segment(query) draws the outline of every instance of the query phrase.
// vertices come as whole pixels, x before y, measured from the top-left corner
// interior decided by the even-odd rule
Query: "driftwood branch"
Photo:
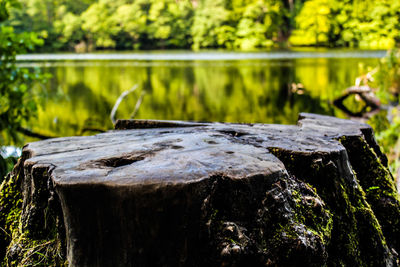
[[[123,92],[119,97],[115,103],[115,104],[110,114],[110,118],[113,124],[115,124],[116,121],[115,116],[118,108],[123,99],[129,94],[135,91],[138,87],[138,86],[136,83],[131,89]]]
[[[133,119],[136,115],[140,107],[144,97],[144,95],[147,93],[144,91],[143,90],[139,98],[136,103],[134,111],[131,113],[130,118],[131,119]]]
[[[369,87],[368,85],[360,86],[356,86],[358,85],[354,86],[353,86],[346,88],[345,92],[349,94],[357,94],[368,93],[372,91],[371,87]]]
[[[355,85],[347,88],[341,96],[334,100],[334,105],[340,109],[348,115],[352,117],[359,117],[367,118],[371,116],[377,112],[381,107],[380,100],[376,96],[373,89],[368,85],[369,81],[373,81],[373,75],[377,72],[377,68],[376,68],[366,74],[356,78]],[[357,112],[353,112],[348,109],[343,103],[346,98],[350,96],[350,95],[354,95],[358,96],[359,100],[362,100],[365,104],[361,111]],[[370,110],[367,109],[370,108]]]
[[[336,106],[349,115],[355,117],[361,117],[365,116],[367,109],[367,107],[369,107],[374,111],[380,108],[381,104],[379,100],[375,95],[372,89],[368,86],[353,86],[346,89],[343,95],[334,100],[334,105]],[[360,97],[363,101],[365,103],[365,107],[359,112],[355,113],[347,109],[343,103],[343,102],[346,98],[350,96],[351,95],[356,95]]]

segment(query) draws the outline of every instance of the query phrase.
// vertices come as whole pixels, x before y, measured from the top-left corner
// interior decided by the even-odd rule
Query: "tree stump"
[[[172,121],[118,121],[114,131],[87,137],[66,137],[31,143],[24,147],[22,158],[1,186],[0,205],[0,225],[3,229],[0,246],[7,265],[31,264],[82,266],[361,266],[397,266],[400,249],[400,203],[393,177],[388,170],[386,158],[375,141],[371,127],[361,123],[313,114],[300,114],[298,125],[195,123]]]

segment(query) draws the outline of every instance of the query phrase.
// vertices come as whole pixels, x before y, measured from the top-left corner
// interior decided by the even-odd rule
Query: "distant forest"
[[[193,49],[216,48],[247,50],[262,48],[304,46],[349,47],[372,49],[386,49],[396,47],[400,42],[400,0],[188,0],[19,0],[19,7],[12,8],[11,17],[8,23],[13,26],[16,32],[34,31],[45,39],[45,44],[41,49],[47,51],[73,51],[82,52],[103,49],[130,50],[135,49]]]

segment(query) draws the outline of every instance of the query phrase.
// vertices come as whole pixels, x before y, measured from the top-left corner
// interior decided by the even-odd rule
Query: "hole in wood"
[[[246,135],[248,135],[248,133],[235,131],[233,130],[220,130],[222,131],[218,131],[224,134],[229,135],[235,137],[240,137]]]
[[[131,164],[138,161],[144,160],[146,158],[143,156],[132,156],[130,157],[118,157],[106,159],[101,160],[99,163],[102,165],[109,167],[114,167],[114,168],[123,166]]]

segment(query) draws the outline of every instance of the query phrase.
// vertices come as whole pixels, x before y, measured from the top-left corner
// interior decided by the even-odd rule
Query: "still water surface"
[[[137,100],[141,97],[142,101],[136,114],[135,119],[155,119],[178,120],[234,122],[252,122],[291,124],[297,122],[298,112],[311,112],[346,117],[343,113],[332,106],[331,101],[342,93],[345,88],[354,84],[355,78],[369,66],[374,67],[378,64],[379,58],[386,54],[382,51],[327,51],[236,53],[230,52],[155,52],[141,53],[120,53],[23,55],[18,58],[20,66],[41,68],[52,75],[50,83],[46,85],[46,96],[41,103],[37,119],[33,119],[30,126],[34,131],[55,136],[65,136],[87,134],[92,134],[97,130],[112,129],[110,113],[120,94],[138,84],[138,89],[124,98],[117,112],[117,118],[129,118],[135,108]],[[304,89],[292,90],[292,83],[303,85]]]

